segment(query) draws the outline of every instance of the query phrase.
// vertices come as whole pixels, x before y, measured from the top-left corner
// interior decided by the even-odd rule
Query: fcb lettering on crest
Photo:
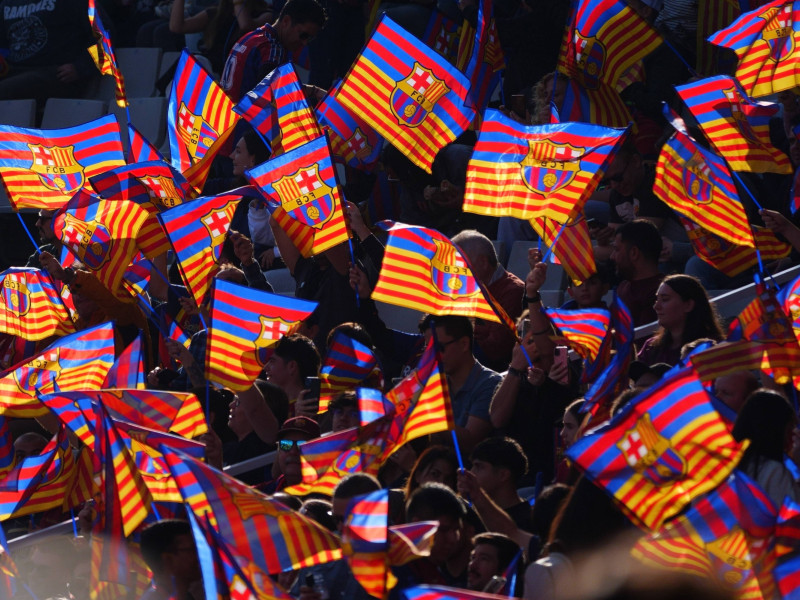
[[[66,212],[62,218],[57,219],[54,228],[56,234],[63,244],[73,252],[85,266],[92,270],[99,270],[109,259],[113,242],[108,229],[103,225],[97,222],[85,222]]]
[[[45,187],[53,191],[57,191],[66,194],[74,193],[85,184],[84,167],[74,158],[74,146],[58,147],[59,146],[48,147],[40,145],[28,144],[32,154],[32,163],[30,170],[36,173]]]
[[[780,7],[773,7],[760,16],[767,22],[763,30],[762,37],[766,41],[770,48],[770,53],[769,58],[776,62],[782,61],[789,57],[794,51],[795,44],[794,41],[792,16],[793,4],[789,3]]]
[[[410,74],[402,80],[396,83],[390,97],[391,110],[397,119],[399,124],[409,127],[416,127],[422,124],[439,100],[450,91],[444,81],[436,77],[431,70],[423,67],[416,61]]]
[[[606,50],[603,44],[595,37],[585,37],[575,32],[574,42],[576,50],[576,58],[580,83],[587,89],[598,89],[602,80],[606,56]]]
[[[316,162],[312,166],[302,168],[293,174],[282,178],[272,185],[280,198],[283,209],[294,219],[310,227],[321,229],[331,218],[335,208],[333,190],[320,175],[319,166]]]
[[[455,247],[450,244],[444,243],[433,239],[436,249],[435,254],[431,260],[432,276],[432,281],[437,290],[443,295],[453,298],[470,296],[480,293],[480,289],[471,271],[464,260],[457,252]]]
[[[621,440],[617,445],[631,468],[651,481],[654,485],[664,485],[683,477],[686,471],[686,465],[682,458],[671,448],[669,440],[660,434],[653,425],[649,412],[637,421],[633,428],[625,432]]]
[[[202,117],[191,112],[184,103],[181,103],[178,116],[178,132],[191,157],[193,164],[202,158],[217,139],[219,135]]]
[[[182,199],[183,195],[179,192],[172,179],[164,176],[143,176],[137,178],[147,190],[149,196],[153,203],[166,209],[171,208],[182,203]]]
[[[723,90],[723,92],[731,104],[731,114],[736,126],[744,138],[752,144],[762,146],[751,126],[742,108],[743,100],[737,89],[733,87]]]
[[[545,139],[539,140],[529,140],[529,149],[527,154],[520,164],[521,172],[524,183],[531,191],[543,196],[547,196],[569,185],[581,169],[580,158],[585,154],[585,149],[576,147],[569,144],[557,144]]]
[[[715,188],[711,181],[711,172],[710,168],[700,153],[696,151],[683,167],[682,180],[687,197],[696,204],[710,204],[714,200]]]
[[[26,284],[25,278],[20,274],[8,274],[3,281],[2,299],[7,311],[12,313],[19,317],[26,315],[30,308],[30,294]]]
[[[34,397],[38,391],[43,390],[47,392],[54,390],[57,379],[62,369],[59,358],[60,352],[58,348],[32,360],[22,367],[13,372],[13,377],[18,388],[21,392],[29,396]]]
[[[712,572],[716,574],[718,580],[725,588],[730,590],[739,588],[747,579],[753,568],[751,560],[741,556],[741,547],[749,545],[740,527],[735,526],[730,532],[706,544],[705,548],[712,564]]]

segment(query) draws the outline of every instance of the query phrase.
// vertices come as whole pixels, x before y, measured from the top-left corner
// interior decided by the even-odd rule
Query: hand
[[[543,262],[536,262],[526,277],[525,283],[526,295],[531,297],[538,293],[545,282],[547,274],[547,264]]]
[[[311,395],[311,390],[305,389],[300,394],[295,404],[295,416],[306,416],[316,420],[319,409],[319,398]]]
[[[360,268],[350,263],[349,266],[349,281],[351,288],[355,290],[359,297],[364,298],[369,298],[371,291],[369,281],[365,272]]]
[[[229,237],[233,244],[234,253],[241,263],[243,267],[250,266],[255,261],[254,254],[254,250],[252,242],[248,237],[236,231],[231,231]]]
[[[534,386],[538,386],[542,385],[547,377],[547,375],[544,370],[537,367],[529,367],[527,374],[527,379],[530,384]]]
[[[609,226],[603,227],[589,228],[591,238],[597,241],[598,245],[603,246],[610,246],[615,234],[615,229]]]
[[[767,228],[772,230],[774,233],[784,235],[794,226],[789,219],[777,211],[762,209],[760,214],[764,223]]]
[[[157,366],[153,369],[147,374],[147,385],[151,388],[156,388],[160,387],[160,383],[158,375],[162,370],[162,368]]]
[[[77,69],[75,65],[70,63],[57,67],[56,75],[58,80],[62,83],[71,83],[75,82],[79,80]]]
[[[96,514],[95,505],[96,503],[94,499],[91,499],[86,501],[77,516],[77,527],[79,532],[88,534],[91,533]]]
[[[210,427],[208,432],[200,436],[198,440],[205,444],[205,455],[207,464],[208,464],[222,470],[223,464],[222,442],[218,435]]]
[[[476,477],[472,472],[464,469],[459,469],[457,475],[457,492],[463,497],[470,500],[477,496],[481,489]]]
[[[361,212],[358,206],[351,202],[347,201],[345,204],[345,211],[352,231],[362,240],[369,236],[371,232],[364,222]]]
[[[180,343],[168,337],[165,341],[165,346],[171,358],[178,361],[186,368],[187,368],[195,362],[193,357],[187,348]]]
[[[569,370],[568,363],[564,363],[554,362],[552,367],[547,375],[548,378],[558,383],[568,381],[569,374]]]
[[[58,260],[51,254],[48,252],[44,251],[39,254],[39,261],[42,269],[48,272],[54,279],[63,281],[65,276],[65,271]]]
[[[185,297],[179,297],[179,303],[187,315],[196,315],[200,313],[199,308],[196,303],[193,297],[189,296]]]
[[[274,247],[264,251],[259,255],[258,260],[259,264],[263,270],[269,269],[272,265],[275,259]]]
[[[662,236],[662,249],[659,258],[659,262],[665,262],[669,261],[672,257],[673,247],[673,241],[666,237]]]
[[[528,359],[523,351],[519,342],[517,342],[512,351],[512,357],[509,366],[522,371],[527,370],[530,366]],[[536,352],[536,347],[533,334],[529,333],[522,342],[525,344],[525,350],[529,356]]]

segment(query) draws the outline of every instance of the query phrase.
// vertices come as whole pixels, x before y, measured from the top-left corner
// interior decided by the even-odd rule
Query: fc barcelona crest
[[[683,477],[686,471],[686,465],[682,458],[671,448],[669,440],[658,432],[653,424],[649,412],[637,421],[633,428],[625,432],[621,441],[616,444],[631,468],[648,479],[655,485],[664,485]]]
[[[390,107],[399,124],[408,127],[416,127],[421,125],[440,99],[450,91],[444,81],[434,76],[432,71],[423,67],[416,61],[410,74],[402,80],[396,83],[395,87],[390,96]]]
[[[597,89],[600,85],[603,76],[606,56],[606,50],[602,43],[594,37],[585,37],[576,32],[574,40],[579,79],[581,84],[587,89]]]
[[[12,313],[18,317],[21,317],[27,314],[30,308],[30,294],[26,284],[25,277],[21,274],[9,274],[3,279],[2,301],[5,305],[7,311]]]
[[[767,22],[763,30],[762,36],[765,42],[769,45],[770,51],[769,58],[776,62],[781,62],[790,56],[794,51],[795,46],[792,17],[793,4],[789,3],[780,7],[773,7],[760,16]]]
[[[480,289],[466,262],[453,245],[433,240],[437,251],[431,260],[432,274],[432,281],[435,287],[441,294],[453,298],[470,296],[480,293]]]
[[[294,219],[310,227],[321,229],[332,217],[335,207],[334,189],[320,176],[319,165],[316,163],[310,166],[302,168],[293,174],[282,178],[272,185],[280,198],[282,208]]]
[[[13,372],[13,377],[19,391],[29,396],[34,397],[38,391],[42,391],[49,392],[54,390],[54,385],[62,369],[59,360],[60,349],[55,349],[46,354],[32,360],[22,367]]]
[[[709,557],[718,580],[726,589],[739,589],[752,575],[753,563],[750,552],[742,555],[741,548],[749,548],[750,544],[739,526],[734,526],[730,532],[704,546]]]
[[[736,88],[733,87],[723,90],[723,92],[731,104],[731,113],[735,126],[746,140],[752,144],[762,146],[760,142],[757,138],[743,110],[742,105],[746,103]]]
[[[224,209],[214,209],[200,219],[205,227],[211,239],[211,244],[212,248],[216,248],[223,243],[227,234],[230,223],[229,219]]]
[[[293,324],[277,317],[268,317],[260,314],[259,319],[261,329],[258,336],[253,342],[256,350],[256,360],[262,367],[266,365],[272,353],[272,348],[278,340],[291,332]]]
[[[580,158],[585,154],[585,149],[576,147],[569,144],[558,144],[546,139],[530,140],[528,153],[520,163],[521,174],[526,187],[535,193],[545,197],[569,185],[581,169]]]
[[[360,128],[356,128],[351,137],[347,139],[345,143],[347,150],[347,154],[344,159],[349,162],[355,159],[362,162],[366,160],[374,150],[368,142],[366,135],[362,132]]]
[[[63,244],[69,248],[87,268],[97,271],[108,261],[113,242],[107,227],[97,222],[89,222],[83,221],[68,213],[64,213],[61,217],[57,217],[54,223],[54,231]]]
[[[707,163],[700,153],[696,151],[683,167],[682,180],[685,192],[688,198],[696,204],[710,204],[714,199],[715,187],[711,181],[711,170]]]
[[[45,187],[51,190],[67,194],[72,194],[82,187],[85,182],[83,166],[74,158],[74,146],[58,147],[46,147],[41,145],[27,144],[32,154],[32,163],[30,170],[36,173]]]
[[[155,205],[161,209],[169,209],[182,203],[183,199],[183,195],[176,186],[173,179],[163,176],[145,176],[137,178],[146,189],[151,200]]]
[[[181,103],[178,118],[178,132],[191,157],[193,164],[202,158],[217,139],[219,135],[202,117],[191,112],[184,103]]]

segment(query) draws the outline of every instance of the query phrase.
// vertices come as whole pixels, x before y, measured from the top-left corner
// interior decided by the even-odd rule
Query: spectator
[[[713,393],[715,397],[725,404],[737,414],[741,411],[747,398],[759,388],[759,381],[755,374],[751,371],[738,371],[718,377],[714,382],[713,389]]]
[[[153,574],[153,584],[140,600],[167,600],[171,598],[184,598],[200,600],[205,598],[202,583],[202,577],[191,526],[187,520],[167,519],[153,523],[142,530],[140,541],[140,546],[143,559]]]
[[[316,421],[304,416],[299,416],[288,419],[277,433],[277,455],[272,467],[273,480],[266,485],[264,491],[269,494],[302,482],[302,475],[301,452],[299,447],[302,443],[320,437],[320,431],[319,426]]]
[[[290,415],[305,414],[296,412],[296,403],[306,389],[306,378],[318,376],[320,364],[320,358],[315,345],[310,339],[299,334],[293,334],[283,338],[274,346],[274,350],[265,367],[266,380],[281,388],[287,395],[290,405]]]
[[[474,591],[491,591],[495,593],[500,593],[501,589],[486,589],[493,577],[498,576],[502,577],[511,563],[521,551],[515,542],[503,534],[487,532],[476,535],[472,540],[473,547],[468,568],[467,581],[467,589]]]

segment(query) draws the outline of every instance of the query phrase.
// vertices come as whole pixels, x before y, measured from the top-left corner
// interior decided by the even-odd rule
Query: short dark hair
[[[490,464],[495,467],[507,468],[511,472],[513,483],[516,485],[520,478],[528,472],[528,459],[519,443],[511,438],[503,436],[494,436],[482,441],[472,450],[471,461],[480,460]]]
[[[505,570],[519,552],[520,548],[517,543],[507,536],[503,534],[495,532],[486,532],[475,535],[472,539],[473,548],[480,544],[490,545],[497,550],[498,562],[498,566],[501,570]]]
[[[332,495],[333,499],[347,499],[373,492],[382,489],[379,481],[373,476],[366,473],[353,473],[342,478],[334,488]]]
[[[256,165],[263,163],[269,158],[270,152],[260,135],[253,129],[248,129],[243,133],[241,137],[244,141],[248,153],[253,156]]]
[[[459,339],[463,337],[468,337],[471,345],[473,338],[474,328],[472,319],[464,316],[451,315],[438,316],[434,318],[435,327],[442,327],[447,334],[455,339]]]
[[[332,514],[332,503],[326,500],[314,498],[310,498],[305,501],[299,511],[300,514],[307,516],[330,531],[335,532],[337,528],[337,523]]]
[[[338,325],[330,331],[326,339],[326,344],[329,349],[330,347],[334,336],[340,331],[352,339],[370,348],[374,348],[374,345],[371,337],[367,330],[360,324],[355,322],[346,322]]]
[[[274,383],[261,379],[256,379],[254,385],[261,393],[265,401],[281,426],[287,419],[289,414],[289,402],[288,397],[285,391]]]
[[[142,530],[140,538],[140,551],[145,562],[152,571],[156,572],[160,570],[162,564],[161,557],[162,553],[172,551],[177,537],[183,535],[193,536],[189,521],[178,519],[164,519],[149,525]]]
[[[330,411],[347,407],[359,407],[359,402],[355,391],[351,390],[347,390],[340,393],[329,402],[328,409]]]
[[[287,16],[291,18],[293,24],[299,24],[311,22],[316,24],[320,27],[324,27],[327,21],[327,13],[323,6],[316,0],[289,0],[283,6],[279,14],[279,21],[282,17]]]
[[[275,347],[275,354],[286,361],[294,360],[298,364],[300,377],[302,381],[307,377],[317,376],[320,367],[321,361],[319,353],[313,341],[305,336],[298,334],[293,334],[279,340]]]
[[[457,495],[447,486],[437,483],[425,483],[414,491],[407,501],[406,508],[408,522],[414,522],[426,520],[436,520],[441,516],[447,516],[457,519],[465,518],[466,512]]]
[[[627,245],[636,247],[649,262],[658,263],[663,244],[660,232],[654,224],[645,219],[635,219],[621,225],[616,230],[615,234],[620,236],[621,240]]]

